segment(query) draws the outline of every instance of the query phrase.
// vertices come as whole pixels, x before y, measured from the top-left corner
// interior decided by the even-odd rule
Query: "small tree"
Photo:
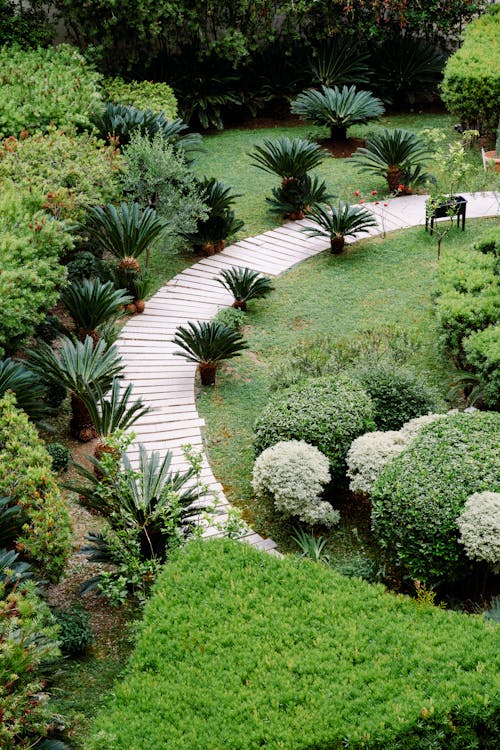
[[[178,326],[173,342],[184,351],[174,352],[175,355],[180,356],[199,365],[201,381],[203,385],[214,385],[218,363],[223,360],[239,356],[243,350],[249,348],[242,335],[234,330],[216,321],[202,322],[197,323],[189,321],[187,326]]]

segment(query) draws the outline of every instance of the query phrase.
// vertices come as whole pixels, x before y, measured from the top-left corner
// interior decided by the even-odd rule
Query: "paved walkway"
[[[172,467],[184,471],[188,466],[181,447],[188,443],[203,453],[201,429],[205,423],[196,410],[194,385],[196,366],[173,354],[176,348],[172,341],[177,327],[189,321],[209,320],[222,308],[232,304],[232,297],[214,278],[221,269],[237,266],[247,267],[271,276],[280,274],[298,263],[329,248],[328,239],[308,237],[301,229],[312,222],[304,220],[285,224],[260,235],[236,242],[217,255],[200,260],[171,280],[147,302],[145,313],[130,319],[122,330],[117,344],[124,362],[124,380],[133,384],[133,393],[153,409],[132,428],[137,437],[127,452],[133,465],[137,465],[139,442],[150,451],[157,450],[163,457],[168,449],[173,453]],[[372,235],[425,223],[425,196],[405,196],[387,201],[388,206],[365,204],[377,216],[378,228],[370,230]],[[223,523],[230,505],[224,495],[222,486],[215,480],[204,452],[201,480],[216,497],[217,510],[213,525],[205,529],[204,536],[221,534],[217,526]],[[488,216],[500,216],[500,193],[464,194],[467,199],[467,219]],[[274,542],[250,531],[245,540],[262,549],[271,550],[276,547]]]

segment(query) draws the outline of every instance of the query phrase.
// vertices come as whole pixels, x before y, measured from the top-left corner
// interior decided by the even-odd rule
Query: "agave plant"
[[[369,82],[370,74],[370,68],[368,64],[369,54],[367,50],[353,43],[351,38],[342,37],[337,35],[321,43],[309,63],[315,82],[327,87],[357,84],[365,84]]]
[[[377,221],[371,212],[365,207],[358,205],[351,205],[340,200],[337,205],[331,204],[327,206],[317,206],[306,213],[307,217],[311,219],[317,224],[313,227],[306,227],[301,230],[311,236],[323,236],[330,238],[331,253],[340,254],[343,250],[345,243],[345,237],[353,236],[359,233],[368,232],[370,228],[377,226]]]
[[[412,132],[400,129],[391,130],[385,129],[380,132],[371,134],[366,141],[366,146],[358,148],[352,157],[360,170],[378,176],[386,178],[390,193],[406,193],[411,192],[412,187],[431,181],[435,181],[433,177],[423,171],[423,166],[431,156],[431,152],[427,144]]]
[[[301,93],[292,103],[291,108],[292,113],[298,114],[305,120],[318,125],[327,125],[330,129],[330,138],[345,141],[348,127],[355,124],[364,124],[381,116],[385,110],[382,101],[367,91],[357,90],[355,86],[348,87],[344,85],[341,90],[336,86],[332,88],[323,85],[321,91],[311,89]]]
[[[92,206],[88,208],[86,216],[80,228],[89,233],[93,242],[101,251],[110,253],[120,260],[119,270],[130,270],[136,273],[140,273],[140,266],[137,260],[146,250],[146,267],[149,263],[149,249],[152,243],[161,235],[165,228],[165,221],[151,208],[141,209],[138,203],[130,203],[122,202],[118,208],[112,204],[101,206]]]
[[[247,308],[247,302],[252,299],[263,298],[270,294],[274,289],[270,278],[263,276],[259,273],[248,268],[234,267],[234,268],[222,270],[216,280],[220,282],[234,297],[233,307],[245,311]]]
[[[173,340],[183,351],[173,353],[199,365],[201,381],[203,385],[214,385],[217,366],[220,361],[238,356],[248,347],[241,334],[226,326],[216,321],[203,321],[198,323],[189,321],[186,326],[178,326]]]
[[[206,219],[198,219],[195,231],[189,232],[183,232],[179,234],[194,246],[195,250],[202,250],[208,255],[223,249],[226,239],[241,229],[244,225],[243,221],[236,219],[231,207],[235,200],[242,194],[232,193],[232,188],[220,180],[213,178],[206,178],[198,182],[198,187],[202,200],[206,206],[208,215]]]
[[[329,154],[317,144],[306,139],[282,137],[274,140],[264,139],[263,144],[254,147],[254,152],[249,154],[255,166],[269,173],[278,175],[283,181],[303,177],[311,170],[320,165]]]
[[[99,339],[98,329],[105,323],[116,319],[122,310],[123,306],[132,302],[132,297],[123,289],[115,289],[111,280],[103,284],[100,279],[96,278],[91,280],[85,279],[79,283],[72,283],[63,290],[60,297],[61,301],[68,311],[74,321],[78,338],[82,341],[89,335],[96,343]]]
[[[56,352],[48,345],[42,342],[37,349],[30,352],[28,359],[29,368],[46,381],[62,385],[71,393],[72,416],[70,424],[70,429],[73,436],[83,442],[85,442],[97,436],[87,407],[82,399],[90,390],[95,392],[100,388],[103,392],[109,389],[114,378],[120,375],[123,368],[120,355],[114,346],[108,347],[105,341],[101,339],[95,346],[92,337],[87,336],[83,342],[73,340],[68,337],[62,337],[59,341],[59,347]]]
[[[51,410],[45,402],[46,391],[46,387],[40,377],[31,371],[21,362],[7,358],[4,360],[0,360],[0,399],[9,390],[15,394],[17,406],[24,411],[34,420],[40,420],[47,416]]]
[[[272,189],[272,197],[266,197],[266,201],[270,206],[270,210],[292,220],[298,220],[303,219],[306,211],[316,205],[327,201],[333,197],[329,191],[324,180],[320,180],[316,174],[312,177],[306,174],[305,176],[284,181],[280,187]]]

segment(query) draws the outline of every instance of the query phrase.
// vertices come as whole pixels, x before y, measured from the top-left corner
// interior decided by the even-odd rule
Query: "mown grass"
[[[205,388],[198,395],[198,410],[206,421],[206,443],[211,466],[224,487],[230,501],[243,507],[249,521],[265,534],[281,535],[279,540],[287,546],[288,529],[266,526],[266,513],[252,502],[251,475],[253,460],[253,427],[255,420],[268,400],[273,368],[296,342],[321,334],[329,334],[338,339],[348,339],[369,328],[376,328],[392,324],[408,330],[420,345],[413,358],[415,368],[427,374],[444,396],[454,368],[441,349],[433,300],[437,284],[436,241],[420,227],[356,243],[338,258],[325,253],[299,265],[275,280],[276,291],[264,301],[250,303],[244,332],[251,348],[222,368],[217,385],[211,389]],[[492,225],[487,219],[469,223],[465,233],[454,229],[443,244],[443,255],[451,244],[467,247]],[[349,528],[341,528],[338,534],[350,536],[354,527],[349,521]]]

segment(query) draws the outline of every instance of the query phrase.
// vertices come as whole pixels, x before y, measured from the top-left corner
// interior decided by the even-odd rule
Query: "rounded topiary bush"
[[[346,377],[326,376],[305,381],[292,387],[272,398],[261,414],[256,423],[254,444],[256,456],[267,448],[283,440],[302,440],[317,447],[329,460],[332,477],[339,478],[345,473],[345,458],[351,442],[359,435],[369,431],[374,428],[372,404],[370,398],[358,383]]]
[[[253,472],[253,486],[257,499],[271,499],[278,511],[289,517],[294,517],[310,525],[322,524],[332,526],[339,522],[339,513],[327,502],[320,500],[323,489],[330,479],[328,459],[316,448],[302,441],[282,441],[264,450],[256,459]]]
[[[461,535],[459,540],[464,547],[466,553],[469,558],[487,562],[497,571],[500,567],[500,493],[485,491],[471,495],[467,500],[461,514],[456,521]]]
[[[349,449],[347,456],[347,474],[350,480],[349,487],[351,492],[369,495],[376,480],[387,463],[402,452],[407,446],[407,442],[401,431],[376,431],[364,434],[355,439]]]
[[[406,422],[411,419],[435,410],[439,399],[436,392],[421,375],[409,368],[381,362],[367,365],[355,371],[355,375],[371,398],[373,402],[375,424],[379,430],[397,430]]]
[[[470,564],[459,541],[457,521],[470,494],[486,491],[500,491],[500,413],[476,411],[472,413],[457,413],[438,419],[421,430],[405,451],[388,463],[372,489],[372,524],[375,533],[388,556],[413,578],[434,584],[459,578],[465,574]]]

